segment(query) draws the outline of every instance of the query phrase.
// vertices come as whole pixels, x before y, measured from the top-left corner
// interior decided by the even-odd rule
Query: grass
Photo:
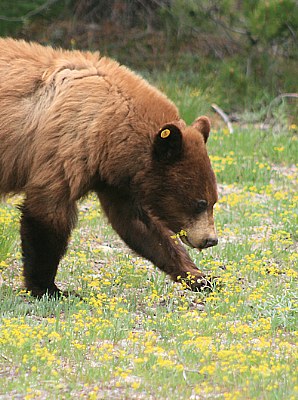
[[[296,399],[298,395],[297,352],[298,325],[297,316],[297,128],[293,125],[278,132],[236,128],[233,136],[225,129],[213,130],[208,143],[209,151],[218,180],[220,196],[215,215],[220,241],[218,246],[199,254],[191,250],[192,256],[203,271],[219,276],[219,284],[212,293],[190,293],[172,282],[148,262],[131,254],[107,224],[94,197],[90,197],[80,204],[80,224],[73,234],[68,253],[61,264],[57,278],[59,287],[77,291],[83,298],[70,297],[59,301],[44,299],[38,301],[25,294],[21,287],[21,261],[18,231],[18,214],[14,206],[20,199],[14,198],[0,204],[0,265],[1,275],[0,308],[0,398],[47,399],[194,399]],[[182,115],[190,123],[199,111],[206,113],[199,93],[179,90],[172,98],[179,104],[183,102]]]

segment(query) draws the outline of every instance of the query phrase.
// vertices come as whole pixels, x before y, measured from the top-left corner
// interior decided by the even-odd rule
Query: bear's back
[[[22,40],[6,39],[0,39],[0,96],[9,94],[18,97],[23,97],[30,93],[31,94],[42,85],[53,82],[55,75],[64,70],[79,71],[86,70],[86,76],[97,74],[104,77],[112,87],[116,88],[138,113],[140,118],[159,126],[166,122],[179,119],[178,111],[175,105],[163,94],[142,78],[124,66],[109,58],[100,56],[98,52],[92,53],[87,51],[55,49],[49,46],[43,46],[37,43],[29,43]]]
[[[33,167],[37,170],[47,163],[52,166],[58,163],[61,170],[64,168],[60,159],[67,157],[73,164],[78,163],[77,159],[86,157],[80,154],[84,149],[81,143],[87,143],[89,153],[87,159],[94,161],[90,170],[100,163],[100,159],[108,159],[113,168],[120,162],[119,155],[126,151],[127,143],[132,143],[130,157],[134,159],[149,144],[150,138],[166,123],[179,120],[179,115],[176,107],[168,98],[138,75],[119,63],[106,57],[100,57],[99,53],[63,50],[10,39],[0,39],[0,101],[1,105],[0,116],[0,192],[19,191],[26,185],[29,178],[33,173]]]

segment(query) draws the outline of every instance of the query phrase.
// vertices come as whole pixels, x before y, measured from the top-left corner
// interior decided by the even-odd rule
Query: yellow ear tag
[[[164,129],[160,134],[161,138],[167,138],[171,133],[172,132],[168,129]]]

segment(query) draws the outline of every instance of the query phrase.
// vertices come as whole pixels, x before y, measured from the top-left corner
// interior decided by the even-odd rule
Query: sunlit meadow
[[[190,250],[200,269],[218,278],[213,291],[208,293],[193,293],[172,282],[148,262],[130,252],[106,223],[95,197],[91,196],[80,203],[80,222],[72,237],[67,255],[63,260],[57,278],[58,285],[62,288],[76,291],[82,298],[71,296],[60,301],[45,299],[39,301],[32,298],[22,290],[20,243],[18,233],[19,214],[16,207],[21,201],[20,197],[10,198],[0,204],[0,311],[1,315],[0,338],[0,399],[7,399],[199,399],[286,399],[293,400],[298,398],[297,263],[297,126],[293,124],[280,131],[235,128],[234,134],[230,134],[224,127],[213,130],[208,145],[210,156],[218,179],[220,200],[216,206],[215,215],[220,245],[200,253]],[[195,111],[197,93],[177,93],[178,101],[191,109],[191,113],[184,112],[184,116],[190,123]]]

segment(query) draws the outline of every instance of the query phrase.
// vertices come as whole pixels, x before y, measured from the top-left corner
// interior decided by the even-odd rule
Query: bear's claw
[[[178,280],[183,284],[184,288],[195,292],[203,292],[208,291],[206,292],[214,291],[217,286],[218,288],[218,281],[217,277],[206,276],[202,275],[202,276],[182,279]]]

